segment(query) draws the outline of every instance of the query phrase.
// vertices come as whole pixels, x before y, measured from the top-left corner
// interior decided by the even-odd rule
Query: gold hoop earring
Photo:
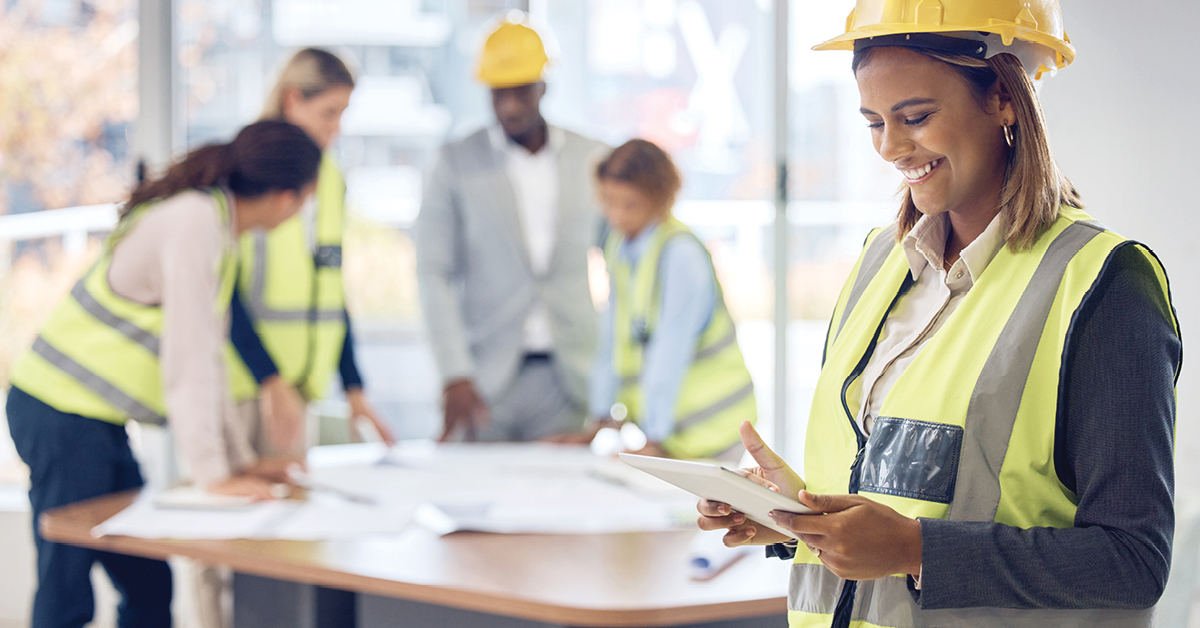
[[[1014,134],[1011,128],[1011,125],[1003,125],[1002,127],[1005,141],[1007,146],[1011,148],[1014,146]]]

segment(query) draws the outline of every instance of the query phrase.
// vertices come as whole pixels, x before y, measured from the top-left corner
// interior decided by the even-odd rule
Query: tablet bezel
[[[718,464],[662,458],[624,453],[619,453],[620,459],[633,467],[707,500],[726,503],[735,511],[744,513],[753,522],[790,537],[794,537],[793,533],[775,524],[766,514],[773,510],[779,510],[801,514],[815,514],[812,510],[797,501],[775,492]]]

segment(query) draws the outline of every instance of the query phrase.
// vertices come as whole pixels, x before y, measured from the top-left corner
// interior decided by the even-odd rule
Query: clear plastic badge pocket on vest
[[[890,417],[878,417],[866,446],[859,491],[883,494],[939,503],[950,503],[953,499],[964,431],[960,426]]]

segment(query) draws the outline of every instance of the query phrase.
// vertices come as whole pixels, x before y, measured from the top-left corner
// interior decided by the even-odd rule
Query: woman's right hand
[[[297,390],[277,375],[264,379],[260,387],[260,412],[267,437],[279,452],[293,452],[301,448],[301,440],[304,436],[306,417],[306,403]]]
[[[749,421],[744,421],[740,427],[741,439],[747,450],[759,465],[750,469],[743,469],[736,472],[767,488],[795,499],[805,486],[804,480],[768,447]],[[701,499],[697,506],[700,516],[697,523],[701,530],[729,530],[722,539],[725,545],[731,547],[750,544],[767,545],[788,541],[793,539],[748,519],[742,513],[734,511],[727,504]]]
[[[272,483],[261,477],[250,475],[237,475],[225,479],[208,486],[206,490],[213,494],[244,497],[250,497],[257,501],[265,501],[277,498],[272,489]]]

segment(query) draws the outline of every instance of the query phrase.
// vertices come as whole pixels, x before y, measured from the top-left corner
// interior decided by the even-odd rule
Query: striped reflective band
[[[946,519],[964,521],[994,521],[1000,500],[999,472],[1006,454],[1026,383],[1052,306],[1068,264],[1077,253],[1102,230],[1093,224],[1073,223],[1061,232],[1049,246],[999,336],[981,371],[968,405],[956,492],[971,499],[955,500],[949,505]]]
[[[869,246],[864,254],[857,274],[835,334],[835,340],[848,319],[850,314],[872,280],[882,267],[895,244],[897,225],[893,224],[882,230]]]
[[[677,432],[688,429],[734,406],[739,402],[753,394],[753,383],[751,382],[724,398],[703,409],[681,418],[677,419],[675,430]]]
[[[730,346],[736,344],[736,332],[735,328],[731,326],[729,332],[713,344],[697,351],[693,359],[697,361],[712,357]]]
[[[115,314],[103,306],[85,287],[85,279],[76,283],[71,292],[71,296],[78,302],[83,309],[99,321],[112,328],[134,342],[140,345],[156,356],[159,352],[159,338],[154,334]]]
[[[85,367],[53,347],[39,336],[33,344],[32,351],[53,365],[74,378],[136,421],[164,425],[167,418],[123,392],[110,382]]]
[[[307,308],[298,310],[284,310],[271,308],[266,303],[265,293],[267,257],[267,242],[265,233],[254,233],[255,265],[253,271],[253,282],[248,309],[253,313],[255,320],[273,322],[307,322],[311,320],[318,322],[335,322],[342,321],[345,315],[343,309],[311,311]],[[341,246],[336,247],[319,247],[318,252],[322,249],[336,249],[337,267],[341,265]],[[325,255],[332,257],[332,252]]]
[[[857,603],[850,621],[882,626],[1002,626],[1014,628],[1045,628],[1049,626],[1071,628],[1120,628],[1149,625],[1151,610],[1096,609],[1090,610],[1055,610],[1039,609],[1029,610],[986,607],[932,610],[919,609],[914,602],[905,577],[892,576],[872,581],[860,581],[856,600],[870,600],[868,605]],[[833,614],[843,581],[820,564],[797,563],[792,565],[788,607],[790,611],[829,615]]]

